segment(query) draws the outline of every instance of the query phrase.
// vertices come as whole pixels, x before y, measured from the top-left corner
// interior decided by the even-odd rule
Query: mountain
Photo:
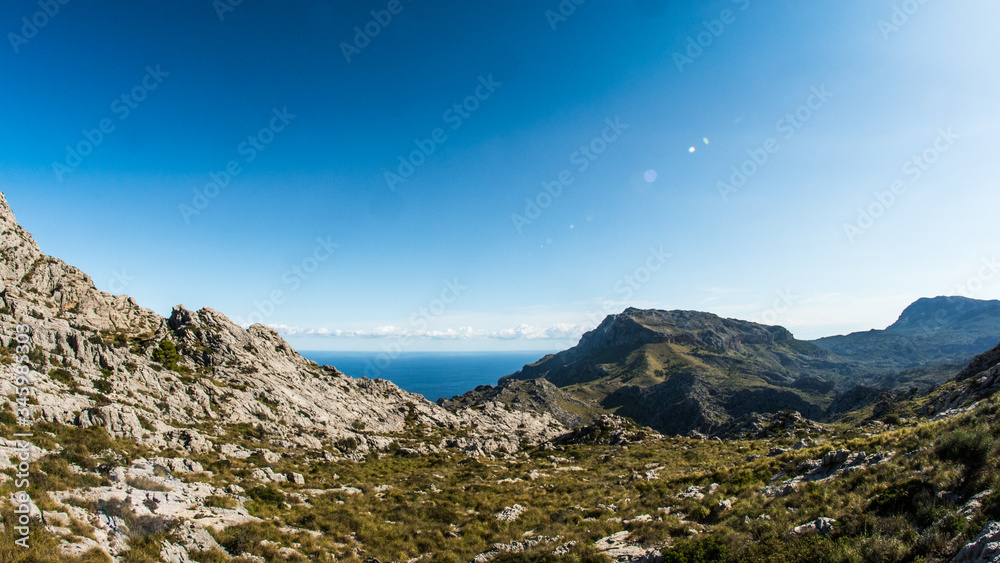
[[[30,326],[35,349],[31,356],[32,367],[38,374],[38,414],[48,422],[104,425],[113,436],[141,439],[156,447],[178,446],[178,437],[206,448],[229,425],[262,426],[269,440],[287,447],[328,449],[337,455],[383,449],[413,425],[440,430],[442,448],[449,433],[469,434],[456,442],[477,451],[517,450],[521,442],[546,438],[562,426],[551,418],[476,411],[451,412],[382,380],[352,379],[331,368],[321,367],[297,354],[274,330],[259,324],[243,329],[220,313],[207,308],[194,313],[178,305],[167,319],[139,306],[132,298],[101,293],[83,272],[41,252],[32,237],[17,222],[4,197],[0,195],[0,326],[6,335],[14,335],[17,324]],[[343,444],[357,444],[347,451]]]
[[[839,356],[851,359],[873,372],[885,373],[922,368],[943,364],[965,364],[976,355],[1000,343],[1000,301],[994,300],[987,301],[954,296],[919,299],[904,310],[897,321],[883,330],[873,330],[817,339],[813,343]]]
[[[173,545],[159,553],[160,560],[190,562],[187,553],[220,547],[208,532],[209,523],[218,530],[258,519],[245,510],[237,482],[259,486],[289,481],[305,485],[309,467],[341,460],[362,461],[366,456],[419,455],[452,452],[475,456],[505,455],[560,435],[567,429],[547,413],[527,413],[496,403],[449,410],[383,380],[355,379],[301,357],[273,329],[257,324],[244,329],[210,308],[192,312],[178,305],[167,319],[139,306],[134,299],[98,291],[88,275],[58,259],[43,254],[30,234],[19,225],[4,196],[0,196],[0,364],[27,367],[26,381],[5,377],[0,383],[4,399],[0,405],[0,470],[15,471],[9,460],[23,454],[32,462],[30,488],[23,506],[43,522],[35,529],[67,530],[56,550],[43,557],[36,551],[30,561],[75,561],[75,555],[97,554],[85,561],[105,561],[152,537],[165,547],[167,536],[153,533],[169,523]],[[211,485],[212,475],[238,468],[227,489]],[[13,474],[0,474],[5,493],[15,494]],[[75,522],[74,534],[56,523],[46,524],[48,517]],[[291,471],[281,470],[285,456],[299,460]],[[226,508],[205,505],[223,496]],[[183,473],[202,476],[186,480],[172,475]],[[200,521],[198,515],[215,514],[210,520]]]
[[[975,357],[968,366],[956,375],[950,381],[931,392],[923,407],[923,414],[930,415],[938,415],[943,412],[968,406],[969,404],[989,397],[1000,390],[1000,344],[996,347]]]
[[[608,316],[597,328],[583,335],[578,345],[561,353],[549,355],[500,380],[498,387],[486,386],[440,403],[451,408],[469,408],[495,401],[538,413],[549,413],[568,426],[594,422],[600,415],[615,413],[667,434],[705,433],[731,436],[730,428],[749,415],[794,410],[813,420],[831,420],[884,399],[893,390],[912,397],[914,389],[929,389],[952,378],[974,355],[1000,342],[1000,301],[982,301],[955,296],[916,300],[889,328],[807,341],[796,340],[785,328],[723,318],[705,312],[627,309],[621,314]]]
[[[211,308],[193,312],[178,305],[166,319],[127,298],[99,292],[85,273],[43,253],[15,219],[0,193],[0,360],[6,372],[27,371],[27,377],[0,378],[0,561],[154,563],[350,561],[356,563],[443,561],[739,562],[874,561],[982,561],[1000,539],[1000,476],[996,473],[1000,406],[992,396],[1000,386],[1000,346],[973,359],[955,378],[927,395],[909,392],[872,421],[870,406],[855,424],[821,425],[783,407],[822,416],[824,405],[866,403],[879,390],[859,387],[837,394],[833,382],[868,372],[814,344],[796,340],[785,330],[696,312],[630,310],[610,317],[572,349],[547,357],[500,382],[436,405],[384,381],[352,378],[304,359],[273,331],[257,324],[245,330]],[[664,436],[609,412],[626,413],[672,430],[718,430],[727,440]]]
[[[731,419],[757,413],[772,413],[788,408],[811,418],[821,418],[834,398],[836,379],[857,375],[858,367],[811,343],[797,340],[785,329],[693,311],[660,311],[629,308],[620,314],[608,316],[597,328],[583,335],[578,345],[561,353],[548,356],[503,379],[494,391],[485,387],[464,396],[453,398],[449,404],[469,406],[483,401],[500,400],[511,391],[513,382],[545,380],[557,389],[548,390],[545,401],[559,403],[549,411],[569,422],[561,411],[567,411],[589,423],[602,414],[613,413],[631,418],[641,424],[667,434],[710,433],[728,424]]]

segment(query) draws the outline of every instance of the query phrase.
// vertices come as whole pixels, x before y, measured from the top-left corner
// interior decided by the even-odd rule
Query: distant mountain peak
[[[571,405],[567,397],[589,407],[583,412],[574,412],[589,421],[597,413],[616,412],[663,432],[681,435],[695,429],[708,432],[732,418],[751,411],[774,412],[788,407],[810,416],[821,416],[834,385],[820,377],[831,364],[827,352],[811,344],[795,340],[787,329],[695,311],[630,308],[605,318],[599,326],[583,335],[577,347],[546,357],[503,379],[500,388],[464,398],[465,402],[483,401],[485,397],[501,397],[506,381],[545,379],[561,391],[557,404]]]
[[[730,350],[734,350],[745,344],[770,344],[776,341],[793,339],[792,333],[780,326],[769,326],[737,319],[724,318],[712,313],[686,310],[674,310],[640,309],[631,307],[616,315],[610,315],[595,329],[581,338],[581,345],[616,346],[660,342],[672,342]]]
[[[1000,301],[994,300],[981,300],[960,296],[940,296],[931,298],[921,298],[905,308],[896,322],[885,329],[888,331],[914,333],[922,333],[935,332],[951,326],[960,321],[984,312],[997,313],[1000,309]]]
[[[994,346],[1000,339],[1000,300],[980,300],[959,296],[920,298],[905,308],[896,322],[883,330],[872,330],[821,338],[812,342],[840,356],[851,358],[872,370],[884,374],[937,365],[968,362],[977,354]]]

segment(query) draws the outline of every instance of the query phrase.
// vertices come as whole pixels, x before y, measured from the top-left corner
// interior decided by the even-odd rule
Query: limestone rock
[[[824,536],[829,534],[832,530],[836,520],[823,517],[796,527],[791,532],[792,534],[797,536],[820,535]]]
[[[982,501],[994,492],[990,488],[975,495],[959,508],[959,513],[966,517],[970,517],[982,508]]]
[[[489,551],[481,553],[472,559],[472,563],[488,563],[504,553],[520,553],[544,544],[558,542],[560,537],[553,538],[544,536],[539,536],[526,539],[523,541],[515,541],[507,543],[496,543]]]
[[[94,426],[103,426],[113,438],[125,438],[142,439],[144,431],[140,421],[132,408],[126,405],[117,404],[88,409],[80,413],[76,421],[77,425],[83,428]]]
[[[649,550],[629,542],[630,532],[622,531],[601,539],[594,543],[595,549],[608,557],[613,561],[635,563],[659,563],[663,561],[663,555],[657,550]]]
[[[188,455],[209,453],[215,446],[211,437],[193,427],[206,424],[245,425],[262,430],[270,444],[287,449],[324,449],[336,441],[342,458],[387,449],[397,435],[413,423],[454,432],[455,438],[445,437],[440,444],[403,445],[424,453],[450,447],[485,456],[516,452],[524,445],[537,445],[565,432],[565,427],[548,413],[529,412],[495,402],[481,409],[461,408],[451,411],[399,388],[388,381],[348,378],[332,367],[322,367],[300,356],[273,329],[257,324],[244,329],[210,307],[192,311],[178,305],[167,319],[141,307],[128,296],[114,296],[97,290],[92,279],[79,270],[41,252],[33,238],[20,226],[0,193],[0,336],[0,345],[9,346],[15,322],[28,325],[41,359],[35,374],[37,406],[33,407],[38,417],[50,422],[84,427],[103,426],[114,437],[140,440],[154,448],[170,448]],[[221,444],[218,451],[228,457],[248,459],[248,453],[235,445]],[[15,394],[10,382],[2,380],[0,391],[6,398]],[[279,454],[267,449],[260,451],[268,464],[276,462]]]
[[[518,504],[516,504],[511,507],[506,507],[501,511],[494,515],[497,520],[505,522],[512,522],[518,520],[524,512],[525,508]]]
[[[174,473],[205,472],[201,463],[185,458],[167,458],[157,457],[149,460],[156,465],[159,465]]]
[[[801,483],[815,481],[825,481],[854,471],[866,469],[889,461],[896,452],[881,452],[869,455],[864,452],[852,452],[848,450],[828,451],[822,458],[815,460],[808,460],[798,465],[795,472],[805,474],[786,479],[787,475],[782,472],[776,475],[769,484],[760,490],[761,494],[771,497],[780,497],[794,492]]]
[[[956,556],[952,559],[952,563],[997,563],[1000,559],[1000,522],[992,521],[986,524],[977,538],[973,541],[963,547]]]

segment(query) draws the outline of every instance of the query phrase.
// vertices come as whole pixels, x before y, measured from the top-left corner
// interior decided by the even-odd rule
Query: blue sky
[[[1000,141],[1000,39],[994,31],[1000,7],[988,0],[791,2],[754,0],[586,2],[488,1],[465,5],[425,0],[263,3],[10,1],[0,8],[0,25],[7,39],[0,57],[0,188],[45,251],[87,271],[102,290],[128,294],[165,316],[175,304],[218,309],[241,323],[260,322],[276,327],[300,350],[557,350],[573,345],[582,331],[628,306],[693,309],[786,326],[801,338],[885,327],[918,297],[961,294],[984,299],[1000,298],[995,227]]]

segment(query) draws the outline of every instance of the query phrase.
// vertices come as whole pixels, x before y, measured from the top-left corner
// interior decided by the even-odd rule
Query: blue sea
[[[480,385],[496,385],[499,378],[520,370],[524,365],[536,362],[550,352],[403,352],[393,358],[383,352],[346,352],[302,351],[303,356],[322,365],[330,365],[350,376],[386,379],[394,383],[404,390],[422,395],[431,401],[462,394]]]

